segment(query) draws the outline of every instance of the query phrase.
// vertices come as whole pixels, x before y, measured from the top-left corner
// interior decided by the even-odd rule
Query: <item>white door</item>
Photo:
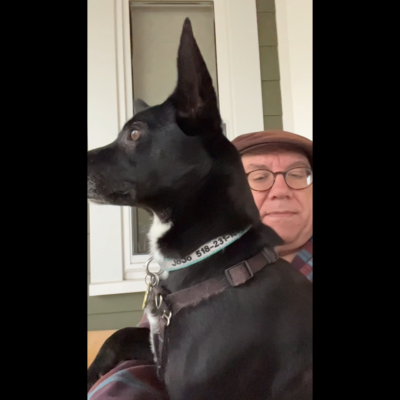
[[[195,37],[209,69],[218,95],[220,110],[228,138],[232,139],[240,134],[263,129],[263,119],[256,10],[255,1],[231,0],[197,1],[166,1],[88,0],[88,150],[105,145],[113,141],[125,122],[132,116],[132,97],[140,97],[151,105],[159,104],[173,91],[176,81],[176,59],[179,40],[184,18],[188,16],[191,20]],[[147,260],[145,235],[149,222],[146,214],[139,210],[123,207],[90,204],[90,276],[89,295],[98,295],[145,291],[143,263]]]

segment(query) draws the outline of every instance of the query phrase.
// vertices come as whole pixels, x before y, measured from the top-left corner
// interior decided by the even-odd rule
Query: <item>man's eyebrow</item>
[[[300,160],[289,165],[286,169],[286,170],[291,168],[298,167],[303,167],[310,168],[310,165],[306,161]],[[256,164],[252,163],[248,165],[248,169],[254,170],[257,169],[269,169],[269,167],[267,165],[263,164]]]
[[[254,163],[248,165],[248,167],[252,169],[262,169],[269,168],[266,165],[262,164],[252,164]]]
[[[302,167],[311,168],[309,163],[305,161],[297,161],[293,163],[288,166],[287,169],[295,167]]]

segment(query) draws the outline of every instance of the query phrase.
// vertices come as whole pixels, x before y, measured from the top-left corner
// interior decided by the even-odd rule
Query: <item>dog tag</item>
[[[147,286],[143,301],[142,308],[143,311],[147,303],[149,296],[149,294],[152,288],[149,283]]]

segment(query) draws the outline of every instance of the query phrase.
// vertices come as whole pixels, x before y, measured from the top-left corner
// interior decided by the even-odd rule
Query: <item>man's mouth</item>
[[[296,214],[295,212],[287,211],[274,211],[276,212],[271,212],[266,214],[265,216],[275,218],[286,217],[290,217]]]

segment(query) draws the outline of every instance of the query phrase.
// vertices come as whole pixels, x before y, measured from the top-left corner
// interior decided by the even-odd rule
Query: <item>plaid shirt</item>
[[[93,386],[88,394],[88,400],[167,400],[168,398],[164,385],[157,378],[156,365],[136,360],[129,360],[123,362],[106,374]],[[312,282],[313,259],[312,250],[313,244],[312,237],[296,255],[292,262],[293,266],[307,277]],[[145,314],[137,326],[144,327],[150,327]]]
[[[313,279],[313,238],[311,238],[296,255],[292,262],[293,267],[303,273],[312,283]]]

